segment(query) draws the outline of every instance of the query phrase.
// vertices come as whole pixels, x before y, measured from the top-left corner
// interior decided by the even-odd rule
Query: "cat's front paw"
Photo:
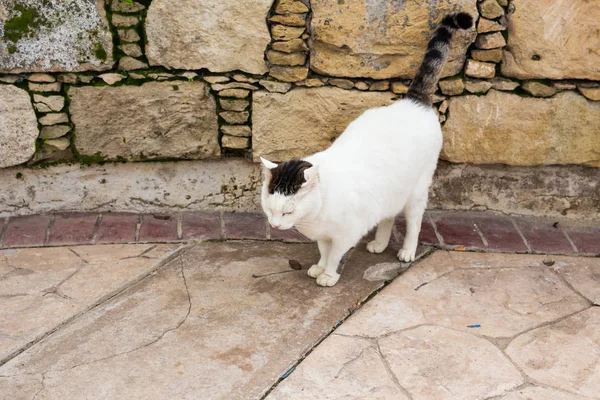
[[[335,274],[335,276],[331,276],[325,273],[321,273],[317,278],[317,281],[316,281],[318,285],[326,287],[334,286],[338,281],[340,277],[340,274]]]
[[[415,250],[401,249],[398,253],[397,258],[402,262],[413,262],[415,259],[416,248]]]
[[[321,267],[317,266],[319,265],[314,265],[309,268],[308,272],[307,272],[310,277],[315,278],[316,278],[324,272],[325,268]]]
[[[386,249],[387,245],[386,243],[380,243],[375,240],[373,240],[367,244],[367,250],[371,253],[377,253],[377,254],[382,252]]]

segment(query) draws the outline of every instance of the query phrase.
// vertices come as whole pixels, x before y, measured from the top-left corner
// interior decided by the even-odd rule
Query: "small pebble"
[[[300,270],[302,269],[302,265],[296,260],[289,260],[289,264],[292,269],[295,270]]]

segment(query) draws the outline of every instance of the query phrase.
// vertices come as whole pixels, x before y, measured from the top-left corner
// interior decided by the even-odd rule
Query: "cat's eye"
[[[292,214],[292,212],[286,212],[282,213],[282,216],[284,216]]]

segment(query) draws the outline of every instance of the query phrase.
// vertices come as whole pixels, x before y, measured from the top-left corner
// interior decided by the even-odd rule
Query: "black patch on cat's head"
[[[304,171],[312,166],[312,164],[308,162],[300,160],[291,160],[280,164],[275,168],[270,170],[271,172],[271,179],[268,186],[268,190],[269,194],[273,194],[276,192],[288,196],[296,194],[304,182],[305,182]]]

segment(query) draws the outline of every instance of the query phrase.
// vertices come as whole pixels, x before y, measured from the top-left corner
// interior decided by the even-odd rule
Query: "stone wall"
[[[545,205],[527,200],[504,207],[495,202],[497,210],[524,213],[598,214],[600,207],[600,54],[600,2],[581,0],[393,0],[243,0],[232,2],[212,0],[68,0],[57,2],[30,0],[6,0],[0,4],[0,181],[11,186],[0,203],[0,214],[36,212],[7,204],[30,204],[27,194],[41,182],[6,178],[9,174],[38,176],[47,175],[80,185],[73,193],[111,188],[88,183],[96,175],[83,173],[80,180],[66,177],[74,166],[97,164],[108,171],[131,171],[148,180],[169,161],[189,160],[193,170],[221,176],[222,189],[193,187],[200,193],[211,193],[214,199],[196,202],[193,207],[247,209],[257,206],[249,185],[244,191],[252,200],[233,204],[234,190],[225,184],[231,175],[245,181],[254,179],[256,168],[250,164],[262,155],[276,162],[325,149],[366,108],[388,104],[405,94],[433,30],[446,13],[465,10],[477,18],[474,29],[457,34],[434,101],[444,130],[443,170],[502,170],[502,177],[519,176],[521,191],[527,191],[528,181],[541,197],[545,181],[539,175],[548,165],[566,186],[571,175],[578,182],[561,191],[582,201],[551,200],[563,196],[549,187]],[[456,179],[440,173],[431,205],[449,209],[495,203],[477,188],[477,179],[488,179],[485,174],[472,174]],[[132,202],[115,200],[116,192],[110,209],[126,210]],[[77,201],[64,201],[56,208],[77,209]],[[144,190],[144,184],[133,184],[130,198]],[[156,204],[158,208],[176,207],[168,201]],[[109,166],[112,162],[133,164],[129,167]],[[167,163],[172,171],[181,171],[177,163]],[[514,198],[527,198],[527,194],[513,193]],[[233,164],[227,158],[240,158]],[[562,176],[555,169],[565,168]]]

